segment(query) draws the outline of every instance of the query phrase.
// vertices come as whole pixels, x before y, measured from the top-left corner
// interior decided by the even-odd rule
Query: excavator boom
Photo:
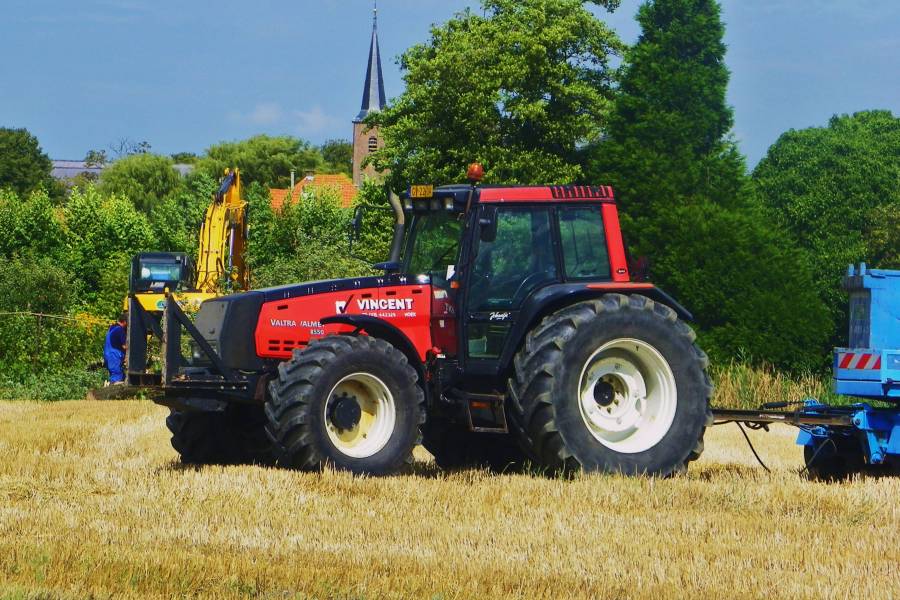
[[[207,209],[201,229],[197,265],[195,288],[200,293],[217,293],[223,278],[225,287],[230,290],[247,290],[247,269],[243,256],[246,246],[247,232],[246,211],[247,203],[243,200],[240,174],[237,169],[227,171],[220,187],[213,201]]]

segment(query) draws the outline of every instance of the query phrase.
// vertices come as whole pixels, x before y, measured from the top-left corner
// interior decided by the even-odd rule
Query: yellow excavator
[[[222,294],[249,289],[249,272],[243,257],[248,236],[247,219],[247,203],[243,198],[239,169],[227,169],[217,192],[207,209],[200,232],[198,256],[195,265],[185,253],[171,252],[141,253],[132,259],[129,297],[125,301],[125,309],[128,310],[130,298],[134,298],[146,312],[159,314],[164,309],[167,296],[172,296],[184,310],[193,311],[204,301]]]

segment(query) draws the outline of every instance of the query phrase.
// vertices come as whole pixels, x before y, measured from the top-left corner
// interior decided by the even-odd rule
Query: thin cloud
[[[345,119],[340,119],[327,113],[322,107],[317,105],[307,109],[297,109],[289,110],[282,107],[279,103],[271,101],[258,102],[250,111],[233,111],[228,114],[229,121],[250,125],[257,127],[278,128],[291,131],[296,134],[304,136],[312,136],[329,131],[344,123]]]
[[[284,117],[284,112],[278,104],[273,102],[265,102],[257,105],[248,116],[249,122],[256,125],[274,125],[280,122]]]
[[[342,121],[331,115],[326,114],[320,106],[316,106],[307,111],[300,110],[294,111],[293,115],[297,122],[296,128],[298,133],[306,135],[320,133],[336,125]]]
[[[232,110],[227,116],[229,121],[233,122],[258,126],[270,126],[277,125],[283,121],[285,113],[277,102],[259,102],[249,111]]]

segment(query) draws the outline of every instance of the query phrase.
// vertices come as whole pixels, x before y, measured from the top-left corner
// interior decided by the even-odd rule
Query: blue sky
[[[216,141],[241,139],[257,133],[290,134],[318,143],[330,138],[350,138],[350,121],[359,109],[371,23],[370,0],[276,0],[199,2],[164,0],[3,0],[4,15],[0,25],[0,125],[30,129],[53,158],[82,158],[88,149],[105,148],[121,138],[149,141],[156,152],[201,151]],[[736,116],[735,134],[752,167],[784,130],[825,124],[831,115],[878,107],[900,112],[900,2],[889,0],[726,0],[723,4],[731,82],[728,95]],[[472,2],[464,0],[380,0],[379,28],[388,97],[402,93],[402,80],[394,59],[408,46],[426,39],[430,24],[443,21]],[[639,31],[633,18],[640,1],[625,0],[613,16],[601,13],[626,41],[635,41]]]

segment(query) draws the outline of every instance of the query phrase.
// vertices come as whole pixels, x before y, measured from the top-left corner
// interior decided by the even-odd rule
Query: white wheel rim
[[[645,451],[659,443],[672,426],[677,406],[677,390],[673,373],[666,359],[650,344],[637,339],[623,338],[608,342],[596,350],[585,363],[580,374],[578,403],[581,416],[590,433],[604,446],[621,453],[636,453]]]
[[[382,380],[368,373],[354,373],[341,379],[330,392],[324,408],[324,421],[329,439],[340,452],[352,458],[367,458],[377,453],[386,445],[394,430],[396,421],[396,410],[393,395]],[[344,402],[355,401],[359,408],[359,419],[352,427],[341,429],[332,416],[336,404],[343,399]]]

